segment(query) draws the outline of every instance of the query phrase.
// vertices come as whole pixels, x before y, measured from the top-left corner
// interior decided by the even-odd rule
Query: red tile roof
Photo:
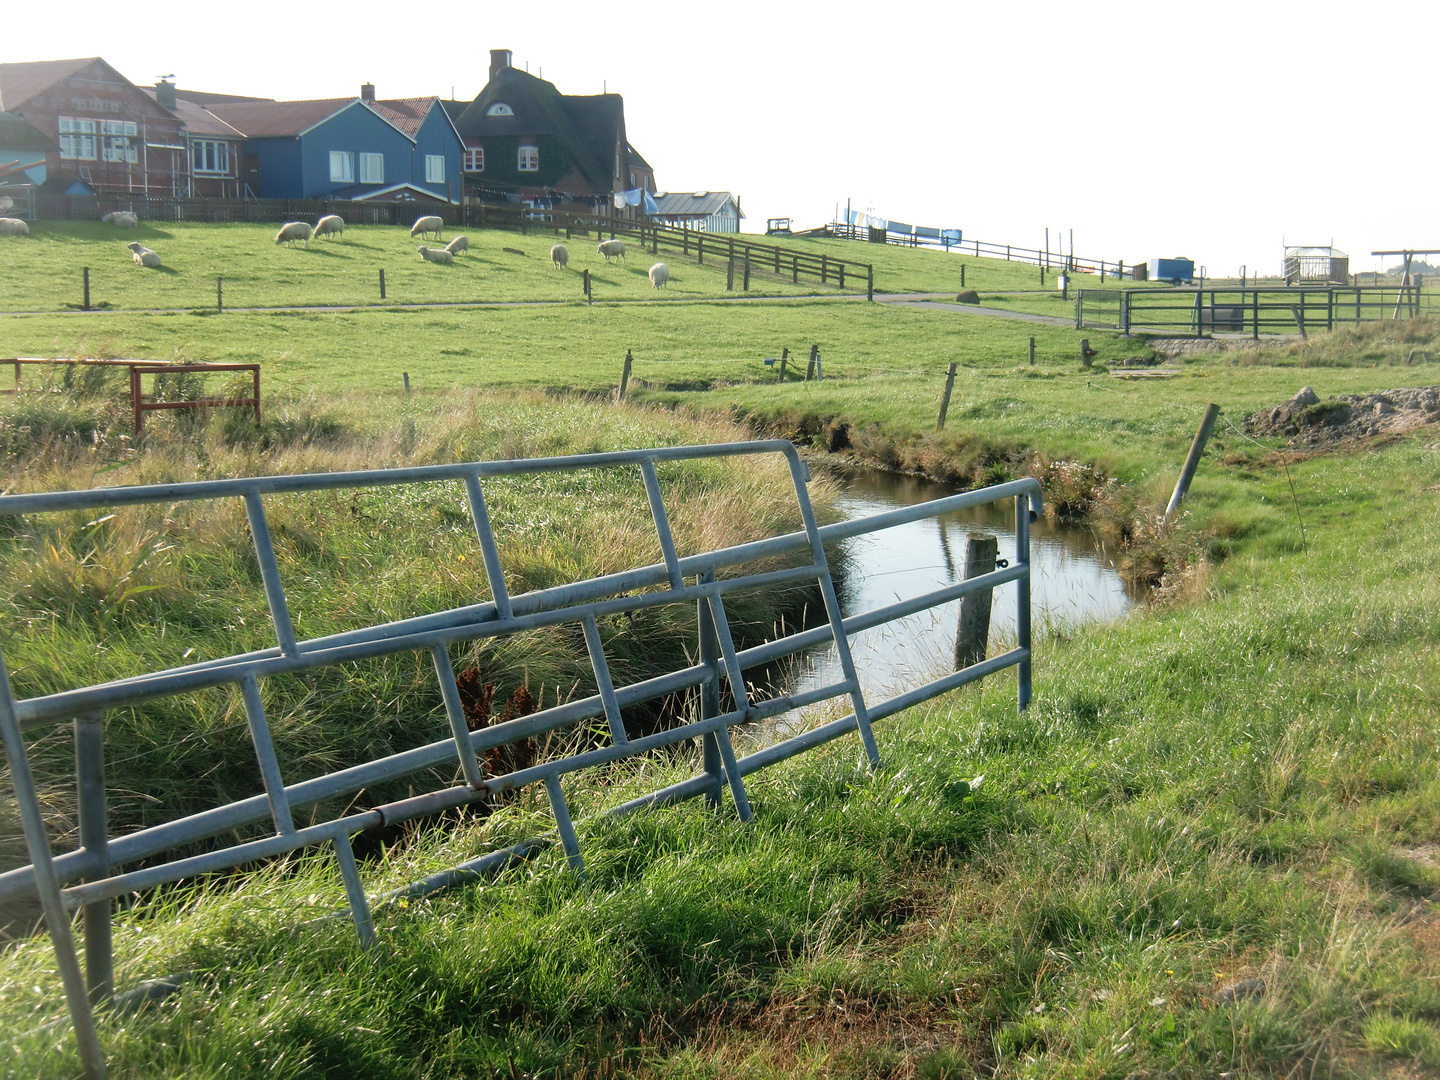
[[[371,103],[373,108],[411,138],[415,139],[419,129],[438,100],[435,96],[418,98],[377,100]]]
[[[245,135],[253,138],[295,136],[323,121],[359,99],[352,98],[295,101],[262,101],[212,104],[209,108],[210,112]]]
[[[12,111],[83,68],[102,58],[96,57],[76,59],[0,64],[0,108]]]

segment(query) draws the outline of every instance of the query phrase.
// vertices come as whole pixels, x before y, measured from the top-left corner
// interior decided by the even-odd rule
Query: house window
[[[229,154],[229,144],[222,140],[194,140],[191,146],[193,171],[198,174],[213,174],[228,175],[230,171]]]
[[[539,157],[538,146],[520,146],[518,152],[518,162],[517,167],[519,171],[539,171]]]
[[[131,145],[130,139],[125,137],[107,136],[102,138],[102,160],[109,162],[124,163],[138,163],[138,148]]]
[[[72,160],[97,160],[96,121],[66,117],[58,117],[60,158]]]
[[[445,182],[445,159],[443,155],[427,155],[425,159],[425,178],[427,183],[439,184]]]
[[[513,111],[508,104],[500,103],[495,103],[487,108],[485,116],[514,116]]]
[[[465,149],[464,170],[468,172],[484,172],[484,151],[483,147],[474,147]]]
[[[332,182],[354,182],[354,157],[352,153],[341,151],[331,151],[329,155],[330,161],[330,178]]]
[[[364,183],[384,183],[384,154],[370,153],[360,153],[359,158],[359,182]]]

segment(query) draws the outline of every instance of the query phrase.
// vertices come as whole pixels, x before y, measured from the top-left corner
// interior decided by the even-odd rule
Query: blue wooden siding
[[[261,198],[291,198],[304,197],[300,139],[294,136],[246,140],[242,147],[242,179],[251,186],[255,196]],[[249,170],[247,162],[250,155],[259,157],[258,188]]]
[[[360,183],[359,158],[360,153],[384,154],[384,185],[399,183],[409,180],[413,168],[414,144],[404,134],[361,104],[353,104],[319,124],[300,139],[302,150],[302,190],[297,193],[300,197],[322,197],[334,191]],[[331,181],[330,176],[330,151],[343,151],[353,154],[354,178],[347,181]]]
[[[426,155],[442,155],[445,160],[445,172],[450,198],[458,201],[462,190],[461,170],[463,145],[437,102],[432,108],[418,131],[410,182],[443,198],[447,195],[447,183],[426,183]]]

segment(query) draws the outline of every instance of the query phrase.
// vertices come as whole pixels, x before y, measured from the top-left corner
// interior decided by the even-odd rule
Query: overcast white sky
[[[741,196],[748,231],[763,231],[766,216],[791,216],[802,226],[830,220],[837,202],[915,224],[964,229],[965,237],[1032,247],[1073,228],[1079,255],[1131,261],[1186,254],[1216,274],[1279,270],[1282,242],[1336,244],[1369,270],[1371,249],[1440,246],[1440,0],[1386,0],[1380,3],[1211,0],[1202,4],[1156,2],[829,4],[728,3],[403,5],[357,2],[336,6],[333,25],[317,5],[266,1],[131,8],[80,0],[46,14],[33,6],[12,18],[0,46],[0,62],[101,55],[139,85],[173,72],[182,87],[284,98],[340,97],[373,80],[382,96],[477,94],[486,81],[489,48],[504,47],[567,93],[622,92],[630,137],[668,190],[729,189]]]

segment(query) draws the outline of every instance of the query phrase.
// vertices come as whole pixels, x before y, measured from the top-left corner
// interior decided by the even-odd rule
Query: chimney
[[[511,66],[512,51],[507,49],[491,49],[490,53],[491,59],[489,71],[489,78],[493,80],[498,72]]]
[[[371,83],[364,83],[360,89],[360,97],[362,101],[374,103],[375,99],[375,86]]]
[[[163,107],[170,110],[176,109],[177,105],[176,84],[163,78],[155,86],[157,102]]]

